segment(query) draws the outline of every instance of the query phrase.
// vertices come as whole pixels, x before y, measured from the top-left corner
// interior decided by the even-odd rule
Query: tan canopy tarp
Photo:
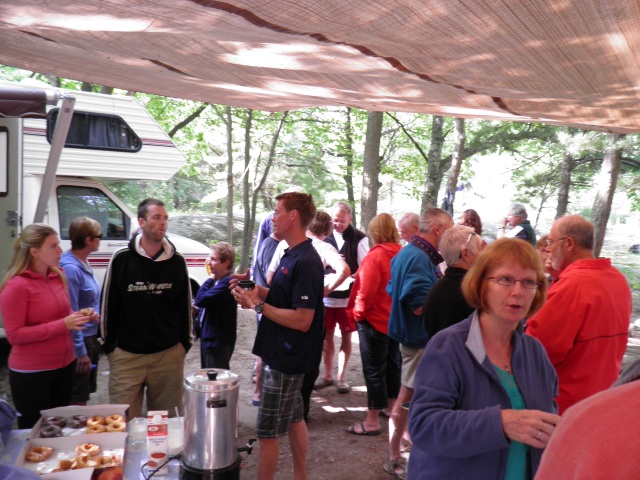
[[[97,84],[188,99],[274,111],[325,105],[348,105],[369,110],[402,111],[504,120],[537,121],[614,132],[640,132],[640,2],[623,0],[228,0],[1,0],[0,5],[0,63]]]

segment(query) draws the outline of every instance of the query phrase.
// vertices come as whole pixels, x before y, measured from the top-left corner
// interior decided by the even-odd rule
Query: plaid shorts
[[[301,390],[304,374],[286,374],[270,369],[268,365],[263,364],[260,381],[261,385],[260,400],[260,405],[257,420],[256,434],[258,438],[275,438],[283,436],[289,432],[292,422],[298,422],[303,420],[303,406]]]

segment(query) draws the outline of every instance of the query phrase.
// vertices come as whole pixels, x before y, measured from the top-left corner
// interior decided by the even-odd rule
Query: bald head
[[[589,259],[594,258],[593,254],[594,236],[594,227],[592,223],[577,215],[571,215],[561,218],[556,221],[552,227],[547,240],[549,257],[549,261],[553,270],[560,272],[567,268],[570,264],[578,260]]]
[[[592,251],[594,246],[594,237],[595,229],[593,224],[582,217],[578,215],[570,215],[558,219],[555,224],[561,237],[570,236],[579,248]]]

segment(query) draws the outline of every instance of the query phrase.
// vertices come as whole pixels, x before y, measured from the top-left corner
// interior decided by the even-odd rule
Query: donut
[[[87,417],[83,415],[74,415],[68,420],[67,425],[71,428],[76,429],[85,427],[87,424]]]
[[[95,425],[91,425],[87,426],[86,430],[86,434],[98,434],[103,433],[107,430],[106,429],[104,425],[97,424]]]
[[[85,316],[90,316],[93,312],[93,308],[85,308],[80,310],[80,313]]]
[[[111,422],[113,423],[109,423],[106,427],[107,432],[124,432],[126,429],[126,424],[123,422]]]
[[[109,455],[104,455],[98,458],[99,465],[103,467],[116,466],[118,466],[122,464],[122,458],[118,455],[117,455],[113,453]]]
[[[86,455],[90,457],[94,457],[99,455],[101,453],[101,449],[99,445],[90,443],[84,443],[75,447],[76,454],[80,456]]]
[[[87,462],[88,457],[85,455],[81,456],[77,456],[72,459],[71,464],[71,469],[74,470],[86,468],[88,467]]]
[[[53,452],[53,448],[44,446],[34,446],[27,451],[26,458],[27,461],[33,463],[38,463],[46,460],[51,457]]]
[[[117,422],[122,423],[124,422],[124,419],[122,415],[117,414],[113,414],[106,417],[105,418],[106,423],[109,424]]]
[[[87,424],[88,426],[99,425],[106,425],[105,418],[101,416],[93,416],[87,419]]]
[[[71,469],[72,464],[72,460],[61,460],[58,467],[51,472],[57,472],[66,471],[70,469]]]
[[[67,425],[67,421],[64,417],[56,416],[49,416],[51,417],[46,417],[43,422],[43,425],[51,425],[63,428]]]
[[[62,430],[60,427],[53,425],[49,425],[42,428],[41,428],[39,432],[39,436],[42,438],[48,438],[61,437],[62,435]]]

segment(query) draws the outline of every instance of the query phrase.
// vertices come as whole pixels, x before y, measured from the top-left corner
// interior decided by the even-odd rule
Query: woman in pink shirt
[[[17,419],[19,428],[31,428],[40,417],[40,410],[69,405],[75,368],[75,356],[71,330],[81,330],[90,317],[71,310],[66,280],[59,264],[62,251],[57,233],[49,226],[42,224],[33,224],[24,228],[14,245],[14,254],[6,274],[0,285],[0,308],[7,338],[12,347],[9,357],[9,379],[15,406],[22,416]]]

